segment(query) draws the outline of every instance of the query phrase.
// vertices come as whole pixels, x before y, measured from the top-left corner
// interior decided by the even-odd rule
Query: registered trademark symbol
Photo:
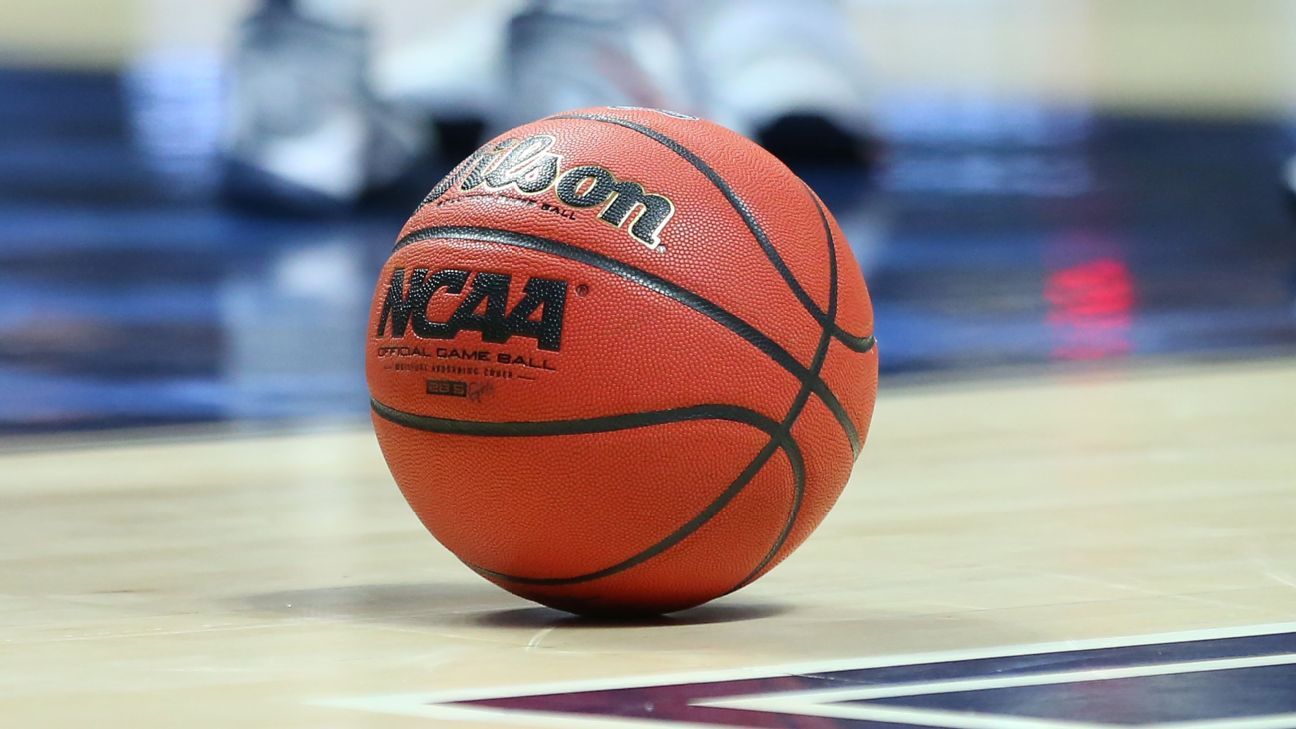
[[[583,297],[589,294],[590,290],[590,286],[586,284],[579,284],[576,288],[576,294]]]

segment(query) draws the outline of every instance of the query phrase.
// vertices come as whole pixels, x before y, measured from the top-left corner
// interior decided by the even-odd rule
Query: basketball
[[[471,569],[509,592],[564,611],[595,615],[657,614],[685,609],[739,589],[771,570],[809,536],[838,499],[867,434],[875,399],[878,364],[869,294],[842,231],[814,191],[756,143],[706,120],[650,109],[607,107],[566,112],[515,128],[483,145],[436,185],[409,219],[380,274],[369,320],[366,366],[374,429],[390,471],[414,512],[435,537]]]

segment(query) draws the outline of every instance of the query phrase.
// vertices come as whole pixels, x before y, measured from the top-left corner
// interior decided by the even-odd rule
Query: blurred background
[[[362,341],[374,277],[404,219],[439,177],[484,139],[530,118],[577,106],[633,103],[707,115],[759,140],[806,178],[842,220],[875,299],[884,387],[1048,367],[1078,377],[1165,358],[1282,356],[1296,351],[1296,253],[1287,160],[1296,148],[1296,0],[709,0],[435,1],[431,0],[199,1],[163,0],[45,0],[7,5],[0,26],[0,434],[15,436],[202,423],[237,429],[357,421],[367,416]]]

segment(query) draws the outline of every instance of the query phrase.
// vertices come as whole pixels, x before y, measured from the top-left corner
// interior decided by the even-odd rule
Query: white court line
[[[1072,671],[1018,675],[989,678],[982,677],[858,688],[842,688],[775,694],[753,694],[697,703],[701,705],[731,708],[755,708],[778,711],[767,707],[785,702],[798,701],[806,703],[854,701],[994,689],[1180,674],[1197,672],[1296,664],[1296,653],[1240,658],[1218,659],[1098,669],[1080,669]]]
[[[875,721],[922,727],[939,727],[943,729],[1116,729],[1120,725],[1008,716],[995,714],[976,714],[946,710],[883,706],[816,705],[798,713],[808,716],[865,721]],[[1150,729],[1146,725],[1137,729]]]
[[[661,720],[606,716],[506,710],[450,705],[414,705],[407,703],[385,703],[381,701],[372,702],[360,700],[310,702],[319,706],[432,720],[434,726],[440,726],[440,722],[485,723],[494,726],[511,726],[518,725],[557,729],[595,729],[613,727],[617,729],[707,729],[717,729],[717,725],[677,721],[665,722]]]
[[[1296,713],[1290,713],[1281,715],[1236,719],[1222,719],[1202,721],[1174,723],[1154,726],[1150,729],[1291,729],[1296,726]]]
[[[1099,724],[1047,719],[1022,718],[997,715],[976,715],[950,711],[896,707],[858,707],[860,711],[815,711],[812,716],[857,720],[868,720],[946,729],[1131,729],[1129,724]],[[1296,725],[1296,713],[1271,716],[1250,718],[1235,718],[1187,722],[1175,722],[1137,725],[1137,729],[1293,729]],[[824,709],[849,708],[823,706]],[[660,724],[655,729],[663,729]]]
[[[852,670],[1076,651],[1270,635],[1296,632],[1296,622],[1286,622],[1094,639],[1075,640],[937,652],[815,661],[718,670],[546,683],[359,697],[323,698],[309,702],[316,705],[371,712],[447,720],[522,723],[538,726],[568,727],[575,725],[616,725],[626,727],[662,727],[661,721],[559,714],[552,712],[519,711],[442,705],[449,703],[515,697],[740,680],[845,670]],[[1240,729],[1279,729],[1269,724],[1238,724],[1220,725],[1219,729],[1236,726]],[[1175,728],[1177,729],[1218,729],[1211,724]],[[714,727],[710,725],[676,723],[676,727]]]
[[[981,714],[917,707],[846,705],[841,702],[970,691],[1180,674],[1197,672],[1296,664],[1296,653],[1244,658],[1206,660],[1120,668],[1095,669],[990,678],[975,678],[858,688],[839,688],[779,694],[758,694],[695,702],[699,706],[848,719],[901,722],[958,729],[1014,729],[1082,729],[1114,725]],[[1181,728],[1202,723],[1176,722],[1153,726]],[[1292,727],[1291,722],[1260,726]],[[1218,725],[1213,719],[1204,729],[1235,724]],[[1269,722],[1272,717],[1260,717],[1259,721]]]

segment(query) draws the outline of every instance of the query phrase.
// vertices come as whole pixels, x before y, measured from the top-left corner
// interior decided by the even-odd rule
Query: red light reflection
[[[1104,257],[1051,272],[1045,282],[1044,294],[1050,308],[1047,320],[1057,336],[1053,352],[1055,358],[1067,360],[1093,360],[1126,355],[1132,350],[1130,331],[1135,300],[1133,279],[1125,262],[1114,258]]]

